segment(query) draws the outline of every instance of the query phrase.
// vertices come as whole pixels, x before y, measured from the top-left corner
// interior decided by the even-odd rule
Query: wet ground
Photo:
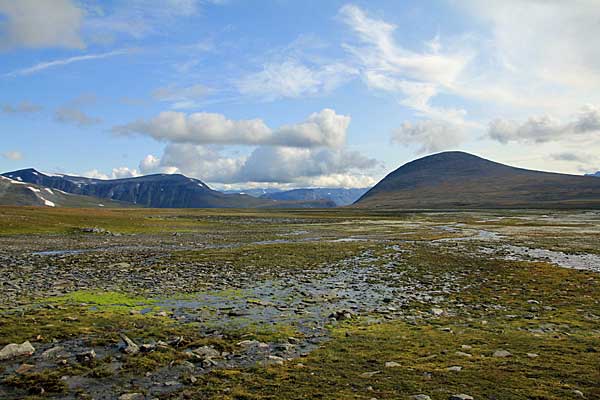
[[[600,214],[595,212],[526,213],[522,212],[439,213],[374,216],[346,216],[331,221],[320,217],[212,216],[152,216],[163,221],[186,220],[185,230],[176,224],[163,232],[124,232],[106,227],[80,226],[67,232],[0,235],[0,304],[3,314],[0,325],[8,331],[19,315],[31,322],[25,327],[32,332],[46,332],[32,337],[11,332],[9,337],[27,339],[35,348],[34,355],[0,360],[0,398],[20,398],[26,394],[59,398],[85,398],[108,399],[139,392],[142,399],[174,394],[211,370],[248,368],[258,365],[278,365],[307,355],[329,340],[331,328],[350,319],[413,322],[424,318],[453,315],[448,303],[456,294],[470,290],[469,270],[459,271],[432,270],[426,274],[409,261],[423,246],[445,254],[471,253],[475,256],[503,260],[542,261],[562,267],[600,272]],[[111,327],[132,319],[133,328],[111,329],[106,334],[92,322],[95,314]],[[152,324],[153,334],[133,336],[145,317]],[[128,352],[124,332],[139,349]],[[34,374],[39,380],[48,379],[53,384],[26,381]],[[197,232],[189,227],[208,223],[211,227]],[[131,359],[152,365],[134,369]],[[63,329],[68,324],[76,325],[72,332]],[[58,378],[44,376],[58,370]]]

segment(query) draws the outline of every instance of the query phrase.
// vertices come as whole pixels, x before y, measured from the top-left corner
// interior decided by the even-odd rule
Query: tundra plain
[[[600,211],[492,211],[379,212],[349,209],[321,210],[233,210],[65,209],[1,207],[0,222],[0,399],[101,399],[452,399],[513,399],[600,398]]]

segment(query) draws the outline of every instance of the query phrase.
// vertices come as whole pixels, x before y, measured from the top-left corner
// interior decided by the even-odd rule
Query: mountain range
[[[224,193],[209,188],[204,182],[178,174],[159,174],[120,179],[106,180],[60,174],[48,174],[32,169],[24,169],[3,174],[5,186],[10,194],[0,198],[0,204],[9,205],[48,205],[38,197],[32,197],[33,189],[44,191],[45,198],[50,196],[49,190],[58,193],[58,196],[70,194],[69,202],[62,198],[49,201],[56,206],[96,206],[104,200],[110,200],[122,205],[158,208],[314,208],[324,208],[335,207],[335,202],[324,199],[288,200],[279,201],[267,198],[258,198],[246,194]],[[21,188],[19,184],[30,184]],[[77,202],[73,196],[79,196]]]
[[[600,208],[600,178],[562,174],[530,170],[514,167],[487,160],[468,153],[455,151],[435,154],[407,163],[389,174],[365,194],[355,203],[355,207],[386,209],[448,209],[483,208]]]
[[[371,189],[312,188],[277,191],[270,189],[253,189],[252,196],[245,193],[225,193],[211,189],[203,181],[178,174],[158,174],[122,179],[105,180],[59,174],[46,174],[33,169],[27,169],[5,173],[0,180],[0,205],[16,205],[82,207],[122,207],[183,208],[327,208],[350,205],[360,208],[389,209],[459,209],[504,208],[600,208],[600,180],[595,176],[579,176],[530,170],[497,163],[468,153],[454,151],[435,154],[407,163],[389,174]]]
[[[247,194],[256,197],[281,201],[299,201],[303,202],[322,201],[330,201],[336,206],[344,206],[352,204],[366,192],[370,188],[303,188],[287,190],[283,190],[270,188],[257,188],[253,189],[248,189],[237,191],[226,191],[226,193],[234,193]]]

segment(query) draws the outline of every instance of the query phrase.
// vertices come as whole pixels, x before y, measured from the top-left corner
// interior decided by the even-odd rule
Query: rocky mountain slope
[[[77,195],[64,192],[58,189],[54,189],[9,178],[0,175],[0,205],[36,206],[55,207],[87,207],[91,208],[116,207],[124,207],[129,206],[125,203],[119,202],[108,199],[100,199],[88,196]]]
[[[291,201],[302,201],[325,200],[333,202],[335,206],[345,206],[353,203],[369,189],[367,188],[353,188],[349,189],[341,188],[304,188],[300,189],[295,189],[291,190],[265,194],[260,197],[276,200]]]

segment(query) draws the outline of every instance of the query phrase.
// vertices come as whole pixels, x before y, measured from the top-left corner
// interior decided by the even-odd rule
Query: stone
[[[47,360],[53,359],[57,358],[61,356],[61,354],[64,354],[64,347],[60,346],[56,346],[44,351],[41,355],[42,359]]]
[[[466,350],[471,350],[472,348],[472,346],[468,345],[461,345],[461,349]]]
[[[220,352],[213,348],[209,346],[203,346],[198,348],[191,350],[191,352],[194,356],[194,357],[202,360],[216,358],[222,357],[221,356]]]
[[[411,400],[431,400],[431,397],[427,395],[423,394],[418,394],[410,397]]]
[[[580,390],[574,390],[572,391],[575,396],[582,398],[586,397],[585,396]]]
[[[381,371],[374,371],[372,372],[367,372],[360,374],[360,377],[363,378],[371,378],[375,375],[381,373]]]
[[[18,374],[23,374],[35,368],[35,365],[24,363],[18,368],[17,368],[15,372]]]
[[[471,396],[466,394],[457,394],[449,397],[449,400],[473,400],[475,399]]]
[[[531,358],[535,358],[539,357],[539,355],[535,353],[527,353],[527,357]]]
[[[118,400],[144,400],[145,398],[145,396],[143,394],[139,393],[127,393],[120,396],[119,396]]]
[[[29,341],[19,344],[12,343],[5,346],[0,351],[0,361],[7,360],[23,356],[30,356],[35,353],[35,348],[31,345]]]
[[[140,350],[139,346],[132,340],[130,338],[123,334],[119,335],[125,344],[125,346],[121,348],[121,351],[126,354],[131,354],[129,355],[137,354]]]
[[[460,372],[462,369],[462,367],[460,366],[453,366],[446,368],[447,371],[456,372]]]
[[[495,357],[502,358],[511,357],[512,355],[511,353],[505,350],[498,350],[493,353],[494,358]]]
[[[444,310],[439,308],[433,308],[429,311],[435,316],[442,316],[444,314]]]
[[[390,361],[392,362],[386,362],[385,365],[386,368],[394,368],[399,367],[402,365],[396,362]]]
[[[330,320],[331,319],[335,319],[337,321],[341,321],[346,320],[352,318],[353,315],[351,311],[345,310],[338,310],[340,311],[336,311],[329,315]]]
[[[455,354],[458,356],[467,357],[469,358],[472,357],[472,354],[459,351],[458,350]]]
[[[95,359],[96,357],[96,352],[92,349],[76,354],[76,360],[81,363],[89,363]]]

